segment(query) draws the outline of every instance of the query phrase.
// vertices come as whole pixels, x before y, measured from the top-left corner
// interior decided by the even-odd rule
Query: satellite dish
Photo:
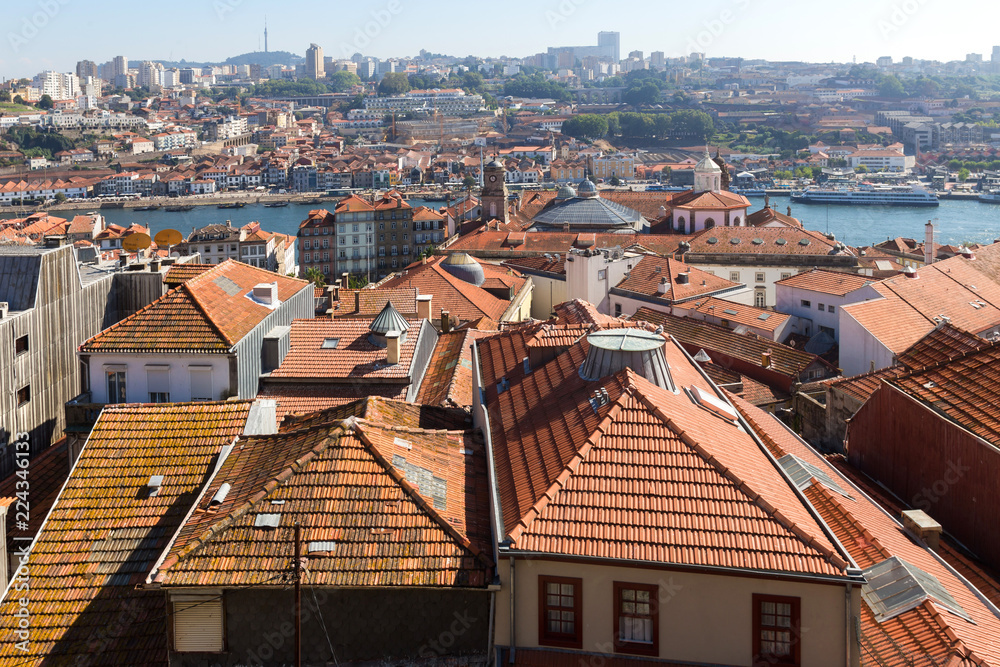
[[[165,246],[171,246],[182,242],[183,238],[180,232],[174,229],[164,229],[157,233],[154,238],[155,243],[160,247]]]
[[[147,234],[141,233],[133,233],[123,239],[122,248],[129,253],[133,253],[150,247],[151,243],[151,239]]]

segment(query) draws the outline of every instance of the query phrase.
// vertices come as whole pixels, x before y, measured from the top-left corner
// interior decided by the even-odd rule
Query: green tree
[[[54,198],[56,202],[61,204],[61,203],[65,202],[67,198],[65,194],[61,192],[55,195]]]
[[[484,81],[482,74],[476,71],[467,71],[462,74],[461,81],[461,87],[469,91],[478,91],[482,89]]]
[[[326,286],[326,279],[323,273],[316,267],[309,267],[305,273],[305,279],[310,281],[317,287],[322,288]]]
[[[963,183],[969,179],[970,173],[969,169],[964,167],[959,170],[957,175],[958,181]]]
[[[4,89],[5,90],[0,90],[0,102],[11,102],[11,95],[8,90]]]
[[[463,187],[470,188],[476,185],[476,179],[470,175],[466,175],[463,179],[462,184],[463,182]]]
[[[858,173],[868,173],[868,168],[864,165],[862,164],[855,167],[855,172]]]
[[[52,109],[54,105],[52,98],[48,94],[43,94],[37,104],[38,109]]]
[[[659,101],[660,91],[658,87],[650,81],[646,81],[639,86],[631,88],[624,93],[623,99],[626,103],[635,106],[650,106],[655,104]]]
[[[608,135],[608,121],[605,116],[594,114],[580,114],[572,117],[563,122],[562,129],[563,134],[580,139],[598,139]]]
[[[620,186],[621,182],[617,175],[612,175],[609,181],[609,184],[614,187]]]
[[[387,96],[400,95],[410,90],[410,85],[406,74],[402,72],[387,73],[380,82],[377,93],[381,96]]]
[[[332,92],[344,92],[361,83],[360,78],[354,73],[345,70],[341,70],[330,74],[328,84]]]
[[[879,85],[879,95],[885,97],[902,97],[905,93],[904,87],[900,80],[894,75],[888,75],[883,78]]]

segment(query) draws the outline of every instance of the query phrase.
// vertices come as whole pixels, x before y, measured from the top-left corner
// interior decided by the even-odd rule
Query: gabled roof
[[[719,318],[730,322],[765,331],[773,332],[780,326],[789,320],[791,316],[786,314],[728,301],[714,297],[708,297],[703,299],[699,299],[690,304],[695,307],[695,311],[703,316],[709,316]]]
[[[28,598],[32,632],[27,653],[18,649],[11,638],[0,643],[0,658],[6,664],[70,663],[85,659],[91,665],[168,665],[168,637],[163,624],[168,612],[162,593],[136,590],[181,524],[220,451],[242,433],[250,408],[250,401],[232,402],[159,405],[109,405],[104,409],[33,546],[27,565],[31,576],[31,589],[7,596],[0,607],[0,630],[13,639],[18,620],[15,613],[21,597]],[[164,475],[159,492],[151,497],[146,487],[151,475]],[[100,637],[101,651],[94,651],[94,637]]]
[[[294,553],[294,521],[302,523],[303,554],[308,559],[309,585],[348,587],[484,587],[491,581],[490,539],[485,450],[468,431],[435,431],[395,427],[363,418],[344,422],[334,421],[272,435],[246,438],[226,458],[151,581],[167,586],[285,585]],[[225,498],[213,506],[212,500],[223,484],[231,485]],[[273,528],[260,527],[269,514]]]
[[[771,370],[784,375],[795,376],[812,364],[817,362],[830,366],[816,355],[750,334],[740,334],[728,328],[692,319],[665,314],[643,306],[630,319],[639,322],[643,321],[663,326],[665,332],[673,336],[684,345],[694,349],[703,349],[741,360],[760,367],[763,353],[771,352]]]
[[[695,254],[784,255],[811,255],[826,256],[841,252],[836,249],[836,242],[828,239],[818,232],[798,228],[744,227],[723,227],[717,226],[702,231],[690,239],[690,253]]]
[[[484,337],[489,334],[473,329],[463,329],[440,334],[434,351],[423,379],[415,403],[422,404],[471,408],[473,403],[472,344],[478,338]]]
[[[276,404],[276,421],[280,426],[285,419],[350,405],[367,398],[380,398],[404,400],[409,386],[404,383],[384,384],[318,384],[264,383],[259,392],[257,398],[274,400]]]
[[[213,268],[214,265],[208,264],[182,263],[172,265],[167,271],[163,278],[164,284],[171,286],[177,286]]]
[[[229,350],[274,311],[248,297],[255,285],[262,283],[277,283],[279,301],[284,302],[302,290],[312,290],[311,283],[270,272],[230,260],[187,280],[138,312],[94,336],[80,347],[83,352],[166,352],[180,350],[207,353]]]
[[[561,324],[606,324],[616,322],[618,318],[600,313],[594,305],[580,299],[576,299],[553,306],[557,322]]]
[[[836,296],[843,296],[874,282],[871,278],[861,275],[843,272],[813,269],[809,271],[794,274],[787,278],[777,281],[775,284]]]
[[[388,302],[392,302],[394,307],[405,316],[415,316],[417,312],[417,297],[420,291],[415,288],[405,288],[387,289],[379,287],[354,290],[348,289],[341,289],[339,293],[339,301],[332,303],[333,317],[371,317],[378,314]]]
[[[643,255],[627,276],[612,290],[636,293],[674,303],[680,302],[701,296],[742,287],[740,283],[734,282],[669,257],[661,257],[653,255]],[[667,291],[663,295],[659,291],[660,281],[667,278]],[[686,282],[682,282],[681,274],[685,274]]]
[[[499,321],[510,305],[509,301],[496,297],[485,289],[464,281],[444,269],[441,265],[449,256],[433,257],[425,263],[413,263],[405,271],[390,278],[383,283],[382,287],[387,289],[402,288],[417,288],[420,294],[430,294],[433,298],[433,306],[435,310],[448,310],[451,317],[466,321],[480,318],[484,316]],[[482,263],[483,274],[488,278],[507,275],[513,270]],[[518,273],[510,277],[517,293],[526,281]]]
[[[270,379],[288,380],[292,379],[355,382],[359,379],[406,382],[411,373],[411,365],[421,329],[422,320],[412,319],[406,321],[410,328],[404,340],[401,340],[399,363],[388,365],[387,360],[387,348],[378,346],[369,340],[371,319],[293,319],[290,334],[290,349],[279,367],[270,373]]]
[[[862,651],[871,657],[874,664],[893,665],[995,665],[1000,664],[1000,612],[941,558],[912,538],[897,520],[888,514],[858,487],[774,417],[738,399],[733,399],[735,406],[763,440],[773,456],[779,457],[791,454],[821,469],[848,492],[847,497],[832,491],[821,483],[811,485],[802,492],[857,565],[864,570],[893,558],[900,558],[932,576],[960,606],[971,622],[929,597],[910,609],[880,623],[866,600],[861,603],[860,636]]]
[[[586,381],[577,372],[589,349],[584,338],[527,375],[517,365],[504,370],[509,388],[501,391],[489,384],[485,385],[504,531],[511,541],[511,550],[589,557],[832,576],[842,576],[848,564],[769,456],[737,425],[697,405],[684,390],[676,393],[657,387],[628,368],[601,380]],[[677,385],[714,394],[714,389],[675,342],[666,339],[664,351]],[[485,383],[498,366],[504,338],[521,336],[514,330],[479,342]],[[595,390],[606,389],[609,400],[601,406],[590,403]]]

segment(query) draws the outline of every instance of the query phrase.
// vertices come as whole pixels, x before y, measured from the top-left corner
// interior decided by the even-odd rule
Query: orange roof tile
[[[228,350],[273,312],[270,308],[246,297],[258,283],[277,283],[279,301],[284,302],[302,290],[312,289],[310,282],[284,276],[233,261],[228,260],[187,280],[143,309],[91,338],[81,346],[81,351],[92,352],[108,351],[163,352],[179,350],[202,352],[218,352]]]
[[[681,302],[704,295],[730,290],[741,289],[743,285],[712,274],[669,257],[661,257],[653,255],[643,255],[625,278],[613,290],[631,292],[672,302]],[[667,291],[663,295],[658,290],[663,278],[667,279]],[[686,282],[682,282],[681,274],[686,275]]]
[[[463,329],[440,334],[415,401],[420,404],[451,406],[469,408],[473,405],[472,344],[477,338],[486,337],[487,333],[472,329]]]
[[[790,319],[789,315],[732,302],[717,298],[713,296],[698,300],[689,305],[695,306],[695,311],[703,315],[715,317],[756,329],[772,332]]]
[[[388,289],[379,287],[355,290],[347,289],[341,289],[339,293],[339,301],[332,304],[333,312],[332,316],[336,318],[343,317],[372,317],[378,314],[388,302],[392,302],[393,306],[404,316],[417,316],[417,297],[420,291],[415,288],[404,288]]]
[[[781,285],[837,296],[843,296],[874,282],[870,277],[843,272],[812,269],[813,270],[795,274],[774,284]]]
[[[586,381],[577,373],[589,347],[583,340],[525,376],[518,364],[505,372],[510,387],[502,392],[487,383],[486,392],[504,531],[515,550],[591,557],[842,576],[848,564],[775,466],[745,432],[696,405],[684,392],[676,394],[655,386],[628,369],[597,381]],[[665,353],[676,383],[714,391],[676,344],[666,340]],[[505,337],[520,335],[516,330],[479,341],[485,383]],[[609,393],[609,402],[595,409],[589,402],[594,390],[601,386]]]
[[[163,280],[164,284],[172,286],[177,286],[213,268],[214,265],[208,264],[180,263],[172,265],[165,274]]]
[[[222,464],[157,572],[149,578],[165,586],[225,586],[279,583],[286,577],[293,554],[295,521],[302,523],[302,541],[307,545],[321,543],[324,548],[302,553],[308,557],[309,584],[327,586],[434,586],[485,587],[492,579],[485,450],[468,432],[396,428],[362,418],[243,439]],[[228,495],[216,508],[208,507],[212,498],[223,483],[232,485]],[[277,528],[256,528],[258,516],[278,514]]]
[[[30,589],[18,594],[28,599],[32,633],[27,652],[18,649],[10,639],[0,642],[0,661],[12,665],[84,662],[93,665],[168,665],[168,635],[162,623],[167,614],[164,594],[135,589],[176,533],[223,446],[231,444],[244,428],[251,402],[236,402],[159,405],[114,405],[105,407],[33,546],[27,565],[31,582]],[[11,639],[17,626],[18,599],[10,595],[0,606],[0,632]],[[150,475],[164,474],[163,485],[154,497],[146,491]],[[94,641],[100,641],[100,651],[94,651]]]

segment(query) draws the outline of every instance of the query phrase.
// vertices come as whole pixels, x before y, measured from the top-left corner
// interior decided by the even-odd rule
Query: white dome
[[[721,173],[721,169],[710,156],[707,151],[704,157],[695,167],[695,173]]]

